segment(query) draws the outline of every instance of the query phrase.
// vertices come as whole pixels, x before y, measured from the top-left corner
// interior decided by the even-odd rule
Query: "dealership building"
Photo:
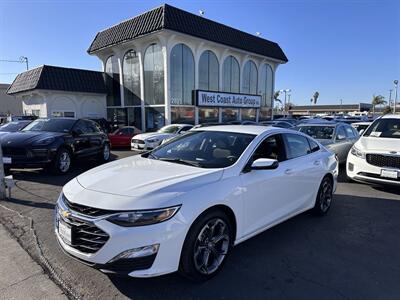
[[[260,121],[271,117],[275,77],[278,66],[289,61],[277,43],[241,31],[165,4],[159,7],[97,33],[88,50],[88,54],[96,56],[101,60],[103,68],[102,72],[48,66],[44,66],[19,74],[9,88],[7,92],[22,99],[24,112],[37,114],[42,117],[59,116],[72,117],[104,117],[119,124],[133,125],[145,131],[152,131],[170,123],[187,123],[226,122],[236,120]]]

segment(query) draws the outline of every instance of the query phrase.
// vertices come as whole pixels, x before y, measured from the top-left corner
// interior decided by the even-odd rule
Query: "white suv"
[[[382,184],[388,184],[400,186],[400,115],[385,115],[372,123],[360,138],[354,145],[348,155],[347,160],[347,174],[349,178],[358,181]]]

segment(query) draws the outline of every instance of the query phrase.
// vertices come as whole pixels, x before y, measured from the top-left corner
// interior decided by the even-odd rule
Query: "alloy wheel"
[[[63,151],[60,156],[59,161],[59,168],[62,173],[64,173],[68,171],[70,167],[71,161],[69,153],[67,151]]]
[[[108,144],[105,144],[103,150],[103,158],[105,161],[109,161],[108,160],[110,157],[110,148]]]
[[[320,199],[320,205],[321,211],[325,213],[330,207],[332,200],[333,195],[333,190],[331,182],[329,179],[325,179],[323,183],[321,188]]]
[[[224,260],[227,253],[228,253],[230,242],[230,238],[229,227],[223,219],[215,218],[208,221],[201,230],[196,240],[194,248],[194,261],[197,271],[206,275],[211,274],[217,270]]]

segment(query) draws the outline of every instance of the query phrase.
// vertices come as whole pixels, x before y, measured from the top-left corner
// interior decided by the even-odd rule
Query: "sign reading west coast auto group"
[[[233,94],[235,93],[216,92],[206,91],[200,90],[196,90],[196,94],[197,104],[199,106],[227,107],[250,108],[259,108],[261,104],[261,95]]]

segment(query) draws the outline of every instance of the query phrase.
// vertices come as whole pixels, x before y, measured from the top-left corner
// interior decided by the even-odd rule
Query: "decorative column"
[[[146,122],[145,117],[146,119],[145,112],[145,92],[144,73],[144,55],[145,49],[141,46],[141,50],[137,52],[139,58],[139,62],[140,82],[140,89],[141,109],[141,120],[142,132],[146,132]]]

